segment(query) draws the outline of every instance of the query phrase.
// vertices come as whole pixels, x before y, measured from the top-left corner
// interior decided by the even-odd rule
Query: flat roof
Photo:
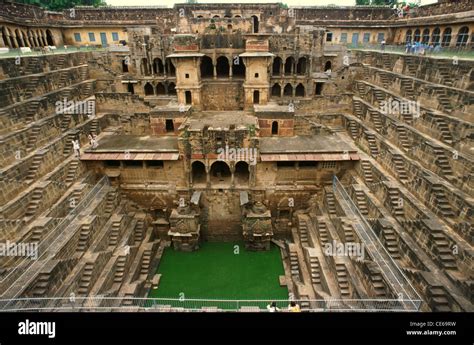
[[[144,153],[151,152],[149,153],[170,152],[178,152],[178,138],[175,136],[162,136],[158,137],[152,136],[126,135],[108,135],[98,141],[98,146],[95,150],[90,148],[85,151],[87,153],[123,153],[128,152],[133,153],[139,152]]]
[[[343,152],[354,153],[358,151],[356,147],[344,141],[338,135],[315,135],[311,136],[279,137],[264,137],[260,138],[260,154],[287,153],[339,153]]]
[[[204,112],[194,113],[189,117],[187,119],[182,125],[189,124],[189,130],[198,131],[202,130],[207,126],[209,130],[228,130],[231,126],[235,126],[235,129],[246,128],[251,125],[258,127],[258,121],[256,116],[244,111],[227,111],[223,112],[219,111],[208,111]]]

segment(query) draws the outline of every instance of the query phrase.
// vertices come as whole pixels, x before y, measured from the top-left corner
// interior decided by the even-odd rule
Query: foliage
[[[56,11],[60,11],[64,9],[72,8],[76,6],[92,6],[97,7],[106,5],[106,2],[103,0],[16,0],[16,2],[40,6],[48,10]]]

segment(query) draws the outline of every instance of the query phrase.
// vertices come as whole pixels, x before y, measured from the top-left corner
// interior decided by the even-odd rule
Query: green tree
[[[21,3],[28,4],[37,5],[49,10],[58,11],[76,6],[94,6],[96,7],[106,5],[106,2],[103,0],[15,0]]]
[[[356,6],[365,6],[370,5],[370,0],[356,0]]]

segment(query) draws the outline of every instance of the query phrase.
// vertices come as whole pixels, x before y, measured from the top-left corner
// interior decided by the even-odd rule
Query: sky
[[[275,3],[280,2],[285,3],[290,6],[322,6],[331,4],[343,6],[348,6],[355,5],[355,0],[197,0],[198,3],[225,3],[229,4],[236,3]],[[185,3],[186,0],[111,0],[106,0],[106,4],[114,6],[161,6],[172,7],[176,3]],[[437,0],[421,0],[422,5],[437,2]],[[416,0],[412,1],[416,3]],[[411,2],[410,0],[406,2]]]

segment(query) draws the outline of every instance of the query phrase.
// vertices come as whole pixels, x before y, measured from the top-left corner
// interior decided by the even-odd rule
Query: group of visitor
[[[426,44],[415,41],[413,42],[408,41],[405,46],[405,53],[408,54],[422,55],[439,52],[441,48],[439,44],[434,45],[432,44]]]
[[[301,312],[300,306],[293,301],[292,300],[288,306],[288,311],[291,312]],[[277,312],[281,311],[281,309],[277,307],[277,306],[276,302],[272,302],[271,304],[267,305],[267,310],[270,312]]]

